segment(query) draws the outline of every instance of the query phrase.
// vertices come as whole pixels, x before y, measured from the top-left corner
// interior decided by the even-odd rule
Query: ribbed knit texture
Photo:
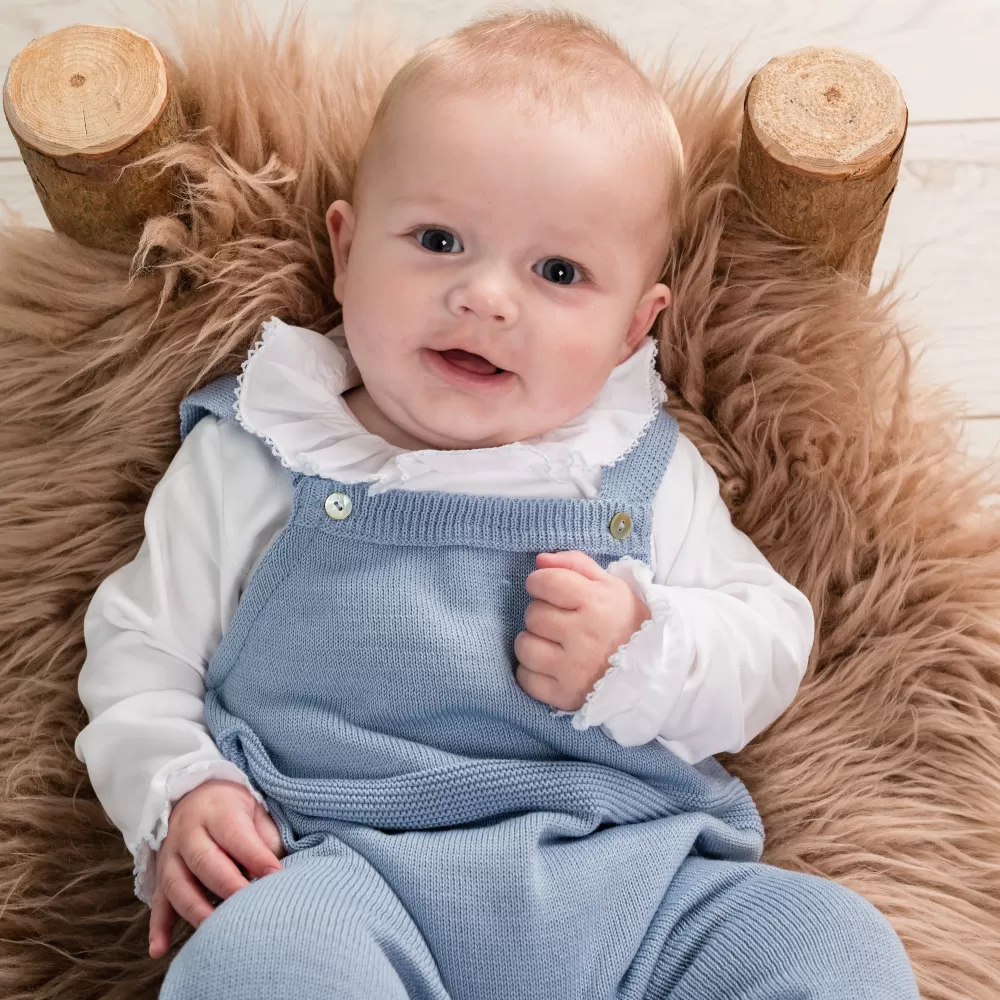
[[[289,852],[283,869],[228,899],[188,942],[170,967],[161,998],[329,997],[580,1000],[594,998],[915,998],[917,990],[901,945],[885,919],[860,897],[833,883],[758,864],[764,839],[760,818],[745,787],[711,758],[690,767],[657,742],[623,748],[598,728],[580,730],[517,687],[512,646],[529,601],[524,584],[537,552],[581,548],[603,565],[626,554],[648,561],[652,502],[676,443],[677,423],[662,410],[630,451],[604,470],[599,495],[592,499],[526,499],[398,490],[368,496],[366,484],[349,485],[294,473],[294,503],[287,525],[265,554],[206,673],[206,722],[220,748],[264,794]],[[207,412],[231,419],[236,379],[223,379],[182,403],[182,434]],[[331,493],[345,493],[354,503],[349,517],[331,520],[324,505]],[[618,511],[631,515],[633,532],[617,540],[608,527]]]

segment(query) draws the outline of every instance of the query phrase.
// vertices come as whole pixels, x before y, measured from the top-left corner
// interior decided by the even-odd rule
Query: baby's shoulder
[[[670,459],[664,471],[661,493],[668,489],[676,496],[680,494],[693,494],[698,491],[707,472],[714,477],[713,471],[692,440],[682,433],[678,432]]]
[[[290,475],[273,448],[262,438],[243,427],[234,419],[222,420],[216,417],[208,417],[216,423],[222,462],[235,467],[255,468],[274,476],[280,472],[285,478]]]
[[[287,477],[288,473],[268,444],[259,437],[243,428],[235,419],[222,418],[212,413],[205,413],[192,428],[183,441],[177,455],[180,464],[196,466],[226,479],[265,475],[267,479],[280,473]]]

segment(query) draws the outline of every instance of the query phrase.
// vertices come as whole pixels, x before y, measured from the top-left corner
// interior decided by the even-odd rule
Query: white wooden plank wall
[[[876,282],[902,264],[902,314],[924,344],[923,377],[946,383],[961,397],[967,416],[967,448],[972,457],[996,455],[1000,470],[1000,348],[993,294],[1000,268],[1000,58],[1000,2],[994,0],[574,0],[568,4],[606,25],[644,61],[661,60],[670,49],[674,63],[685,67],[699,58],[717,62],[734,50],[734,80],[747,76],[771,57],[807,45],[845,45],[875,57],[900,80],[911,116],[900,177],[876,267]],[[75,22],[123,24],[163,38],[163,21],[150,6],[109,0],[0,0],[0,75],[5,75],[10,59],[32,38]],[[386,17],[417,42],[447,31],[497,4],[486,0],[314,0],[313,15],[324,26],[344,25],[356,12]],[[47,224],[7,128],[0,126],[0,219],[8,212],[35,226]],[[250,0],[264,24],[275,24],[284,0]]]

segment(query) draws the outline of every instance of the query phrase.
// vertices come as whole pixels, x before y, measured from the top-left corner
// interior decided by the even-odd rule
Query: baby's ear
[[[671,291],[665,284],[657,283],[645,292],[637,305],[626,335],[620,362],[631,356],[648,333],[657,316],[663,309],[668,307],[671,301]]]
[[[334,262],[335,276],[333,288],[334,295],[338,302],[343,303],[344,284],[350,250],[354,234],[356,218],[352,207],[346,200],[337,200],[330,205],[326,214],[326,222]]]

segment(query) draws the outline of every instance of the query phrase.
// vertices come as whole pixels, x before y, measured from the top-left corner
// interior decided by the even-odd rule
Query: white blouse
[[[84,617],[87,653],[77,689],[90,721],[76,739],[75,752],[87,767],[96,794],[135,857],[136,894],[148,903],[155,885],[155,853],[165,837],[171,807],[188,791],[212,777],[243,783],[262,802],[242,771],[223,758],[204,726],[204,673],[255,567],[289,516],[293,496],[289,469],[350,483],[368,482],[370,494],[398,488],[516,496],[581,498],[597,495],[603,466],[611,464],[636,442],[665,399],[652,339],[616,368],[592,404],[569,424],[527,441],[484,449],[405,451],[364,430],[341,397],[360,380],[339,328],[325,335],[271,319],[244,365],[234,405],[236,423],[206,416],[192,429],[152,494],[145,514],[145,538],[134,560],[101,582]],[[654,500],[650,566],[626,557],[608,567],[645,599],[653,617],[609,658],[609,669],[572,716],[574,728],[597,725],[626,747],[656,740],[691,764],[719,752],[740,750],[788,708],[804,675],[813,640],[814,620],[807,598],[774,571],[748,538],[733,526],[712,469],[682,434]]]

